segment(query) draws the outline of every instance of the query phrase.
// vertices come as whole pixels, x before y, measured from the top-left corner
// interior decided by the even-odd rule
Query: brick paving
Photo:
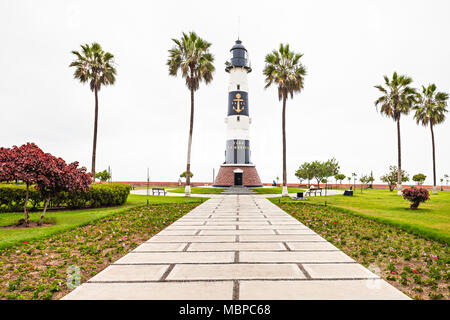
[[[409,299],[407,296],[362,266],[314,232],[263,197],[248,195],[221,195],[208,200],[71,292],[62,299],[197,299],[201,300],[212,299],[236,300],[243,299]]]

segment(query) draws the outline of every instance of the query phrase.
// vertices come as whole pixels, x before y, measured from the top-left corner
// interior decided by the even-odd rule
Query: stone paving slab
[[[379,279],[371,279],[369,280],[324,280],[292,281],[240,281],[239,292],[239,298],[245,300],[327,300],[383,300],[387,299],[398,300],[409,300],[410,298],[383,280]]]
[[[244,241],[242,242],[249,241],[284,241],[325,241],[323,238],[316,234],[308,234],[300,235],[296,234],[298,235],[244,235],[240,237],[240,241]]]
[[[321,251],[325,250],[327,251],[334,250],[338,250],[339,252],[339,249],[335,247],[335,246],[328,242],[286,242],[286,246],[287,246],[289,250],[294,251],[298,250],[300,251],[304,250],[315,251]]]
[[[254,251],[261,250],[268,251],[266,250],[277,251],[285,251],[287,250],[286,246],[282,243],[270,242],[260,243],[254,242],[252,243],[235,242],[231,243],[193,243],[188,247],[187,251],[234,251]]]
[[[149,251],[182,251],[186,247],[187,243],[144,243],[134,249],[134,252]]]
[[[125,265],[113,264],[111,268],[107,268],[89,280],[89,282],[102,282],[115,281],[113,282],[121,281],[125,282],[136,281],[156,281],[160,279],[168,269],[171,265]]]
[[[239,299],[408,299],[408,297],[356,262],[316,233],[263,197],[255,195],[216,195],[193,210],[68,294],[62,299],[220,299],[224,300]]]
[[[153,252],[149,253],[145,252],[131,252],[114,263],[117,264],[130,264],[173,263],[217,263],[234,262],[234,253],[230,252]]]
[[[276,234],[274,230],[201,230],[198,235],[245,235],[254,234],[252,235],[258,234],[256,235]]]
[[[354,264],[303,264],[303,268],[312,279],[344,279],[367,278],[380,278],[375,274],[374,274],[362,266],[356,263]]]
[[[228,280],[251,279],[302,279],[307,278],[297,265],[293,264],[221,264],[213,265],[209,264],[183,265],[180,264],[175,266],[174,268],[167,278],[167,280],[187,280],[191,279],[196,280]]]
[[[311,263],[336,262],[334,263],[354,262],[354,260],[349,257],[341,251],[325,251],[315,252],[307,251],[303,252],[297,251],[275,252],[239,252],[239,261],[242,262],[284,262],[307,263]]]
[[[236,238],[235,236],[172,236],[156,235],[150,239],[149,242],[235,242]]]
[[[231,300],[233,297],[233,291],[234,281],[209,282],[205,281],[199,281],[197,282],[156,282],[150,283],[146,282],[130,283],[86,283],[77,288],[69,294],[62,298],[62,300],[161,300]]]

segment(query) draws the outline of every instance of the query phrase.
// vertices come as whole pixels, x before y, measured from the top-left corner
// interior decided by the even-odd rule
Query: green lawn
[[[271,188],[252,188],[252,190],[260,194],[281,194],[282,192],[282,187],[273,187]],[[290,193],[304,192],[306,190],[299,188],[293,188],[289,187],[288,190],[289,194]]]
[[[55,219],[56,224],[51,226],[36,228],[12,229],[6,229],[1,227],[13,224],[21,218],[23,218],[23,212],[5,213],[0,213],[0,248],[8,247],[17,244],[21,242],[44,238],[54,234],[80,226],[88,224],[107,216],[123,212],[128,209],[145,205],[148,198],[150,204],[179,203],[188,203],[205,201],[208,198],[193,198],[162,196],[133,195],[129,194],[126,204],[116,207],[96,208],[90,209],[72,210],[50,211],[46,213],[46,218]],[[40,216],[41,212],[33,212],[29,214],[32,221],[38,221]]]
[[[356,191],[353,197],[338,195],[323,197],[309,197],[311,203],[324,204],[326,199],[328,205],[334,206],[347,209],[356,214],[399,227],[405,230],[428,238],[450,243],[450,192],[441,192],[437,195],[430,195],[430,200],[420,205],[418,210],[410,210],[408,201],[397,195],[395,191],[384,190],[368,189],[361,194],[359,189]]]

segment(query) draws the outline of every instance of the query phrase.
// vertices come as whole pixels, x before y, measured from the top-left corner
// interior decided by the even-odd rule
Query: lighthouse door
[[[238,186],[242,186],[243,180],[243,174],[242,172],[238,173],[240,172],[235,172],[234,175],[234,185]]]

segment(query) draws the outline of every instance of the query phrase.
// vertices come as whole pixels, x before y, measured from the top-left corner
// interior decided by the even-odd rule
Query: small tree
[[[313,172],[312,169],[311,164],[307,162],[306,162],[302,164],[296,172],[295,174],[298,179],[304,179],[308,181],[308,188],[310,184],[310,180],[314,178]]]
[[[444,178],[440,178],[441,186],[441,191],[443,191],[443,184]]]
[[[383,182],[387,183],[391,192],[395,189],[394,188],[398,181],[398,171],[397,166],[389,166],[389,172],[380,178]],[[409,181],[409,175],[403,170],[401,170],[401,182],[405,182]]]
[[[186,172],[185,170],[181,175],[180,173],[180,178],[186,178],[187,173]],[[193,177],[193,173],[191,172],[189,172],[190,179],[191,178]]]
[[[344,174],[341,173],[337,174],[334,176],[337,182],[339,179],[341,185],[342,183],[342,179],[343,181],[346,177]]]
[[[109,180],[111,177],[110,173],[106,170],[102,170],[104,171],[98,172],[95,174],[95,178],[100,180],[101,182],[105,182]]]
[[[349,186],[351,182],[351,177],[349,177],[351,176],[347,177],[348,181]]]
[[[42,225],[43,220],[49,203],[52,198],[56,197],[59,193],[64,192],[82,191],[87,190],[89,185],[92,181],[92,173],[86,173],[86,167],[78,168],[78,162],[75,162],[68,165],[66,163],[62,158],[57,158],[48,153],[43,156],[45,161],[43,161],[40,170],[40,174],[36,181],[36,187],[45,200],[44,206],[38,225]]]
[[[12,150],[11,167],[12,169],[10,173],[15,179],[24,182],[26,186],[26,196],[24,206],[24,223],[27,227],[29,223],[28,203],[29,199],[29,189],[32,184],[36,183],[41,173],[40,172],[45,165],[46,158],[44,153],[35,143],[27,143],[19,147],[13,146]]]
[[[324,162],[316,161],[314,161],[310,164],[313,176],[317,181],[318,188],[320,188],[320,182],[325,178],[336,175],[337,174],[339,169],[339,165],[335,158],[333,158]]]
[[[365,188],[365,186],[369,183],[370,183],[373,178],[370,177],[372,176],[367,175],[363,175],[360,177],[361,187],[361,193],[363,192],[363,188]]]
[[[419,204],[426,201],[430,198],[428,190],[422,187],[410,187],[403,190],[403,198],[411,202],[410,207],[410,209],[415,210],[418,208]]]
[[[423,183],[426,178],[426,175],[425,175],[421,173],[417,173],[419,174],[415,174],[412,178],[412,180],[416,182],[418,186],[419,185],[423,184]]]
[[[446,185],[448,185],[449,181],[449,175],[448,174],[444,174],[444,177],[446,181]]]

